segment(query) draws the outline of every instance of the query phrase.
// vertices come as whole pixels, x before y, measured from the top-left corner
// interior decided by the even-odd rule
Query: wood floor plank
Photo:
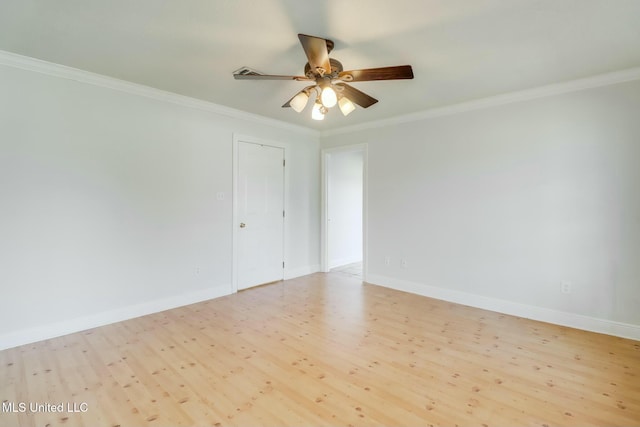
[[[1,412],[0,426],[104,426],[111,427],[164,426],[339,426],[437,425],[626,426],[640,425],[640,342],[566,328],[418,296],[359,282],[356,278],[339,273],[316,274],[239,292],[233,295],[0,352],[0,400],[7,403],[87,403],[87,412],[57,413]]]

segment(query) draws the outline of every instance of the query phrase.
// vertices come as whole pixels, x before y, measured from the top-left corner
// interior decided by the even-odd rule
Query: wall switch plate
[[[217,200],[221,201],[225,199],[225,193],[223,192],[218,192],[216,195]]]
[[[572,291],[572,283],[569,281],[562,281],[561,284],[561,292],[564,294],[570,294]]]
[[[401,267],[404,269],[408,268],[408,263],[406,259],[402,259],[401,262]]]
[[[387,255],[384,259],[384,263],[387,267],[388,266],[391,264],[391,258],[388,256]]]

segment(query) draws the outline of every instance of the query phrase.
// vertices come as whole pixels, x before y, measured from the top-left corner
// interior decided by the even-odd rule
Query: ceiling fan
[[[312,95],[312,91],[316,93],[311,117],[316,120],[323,120],[329,109],[337,104],[345,116],[356,109],[354,103],[366,109],[379,101],[346,83],[349,82],[381,80],[413,79],[412,67],[407,65],[344,71],[341,62],[328,56],[334,46],[334,42],[328,39],[302,34],[297,34],[308,61],[304,68],[304,76],[268,75],[259,73],[247,68],[243,68],[234,73],[234,78],[240,80],[283,80],[312,81],[316,83],[305,87],[282,106],[284,108],[290,107],[298,113],[304,109]]]

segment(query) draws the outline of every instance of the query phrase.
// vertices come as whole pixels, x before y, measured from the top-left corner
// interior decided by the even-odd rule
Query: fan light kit
[[[313,95],[314,99],[311,116],[315,120],[323,120],[329,109],[337,105],[345,117],[356,109],[355,105],[367,108],[379,101],[345,83],[362,81],[383,80],[413,79],[412,67],[408,65],[386,67],[344,71],[341,62],[328,57],[335,43],[331,40],[303,34],[297,34],[308,61],[305,66],[305,76],[267,75],[244,68],[239,72],[234,73],[234,78],[240,80],[282,80],[315,81],[314,85],[305,87],[282,106],[286,108],[290,107],[298,113],[302,112]]]

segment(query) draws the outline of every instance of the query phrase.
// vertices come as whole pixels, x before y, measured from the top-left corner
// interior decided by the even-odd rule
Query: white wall
[[[568,319],[575,324],[585,315],[595,323],[603,320],[638,335],[640,319],[640,81],[635,81],[413,122],[333,134],[323,140],[323,147],[368,143],[368,261],[370,281],[392,287],[534,317]],[[562,281],[572,282],[572,294],[561,293]],[[391,256],[391,266],[384,265],[384,256]],[[399,265],[402,258],[408,260],[406,270]]]
[[[318,270],[319,257],[319,140],[310,132],[231,117],[212,112],[46,74],[0,65],[0,272],[0,348],[228,293],[231,289],[232,225],[232,136],[235,132],[290,144],[290,175],[287,253],[287,276]],[[224,200],[215,199],[218,192],[226,194]]]
[[[260,120],[246,119],[0,64],[0,293],[0,348],[224,294],[231,290],[231,244],[232,134],[237,133],[291,144],[286,277],[317,271],[319,259],[319,143],[314,134]],[[640,120],[640,81],[636,81],[447,116],[323,137],[325,147],[368,143],[368,245],[370,282],[506,311],[570,314],[640,327],[640,193]],[[571,281],[573,293],[561,294],[560,282]],[[400,258],[408,259],[408,268],[400,267]],[[391,256],[391,266],[384,266],[384,256]],[[227,196],[223,201],[215,200],[219,191]]]
[[[328,207],[329,229],[329,267],[331,268],[355,262],[362,261],[363,195],[363,152],[361,148],[356,150],[336,151],[329,154],[329,160],[327,169],[328,177]]]

